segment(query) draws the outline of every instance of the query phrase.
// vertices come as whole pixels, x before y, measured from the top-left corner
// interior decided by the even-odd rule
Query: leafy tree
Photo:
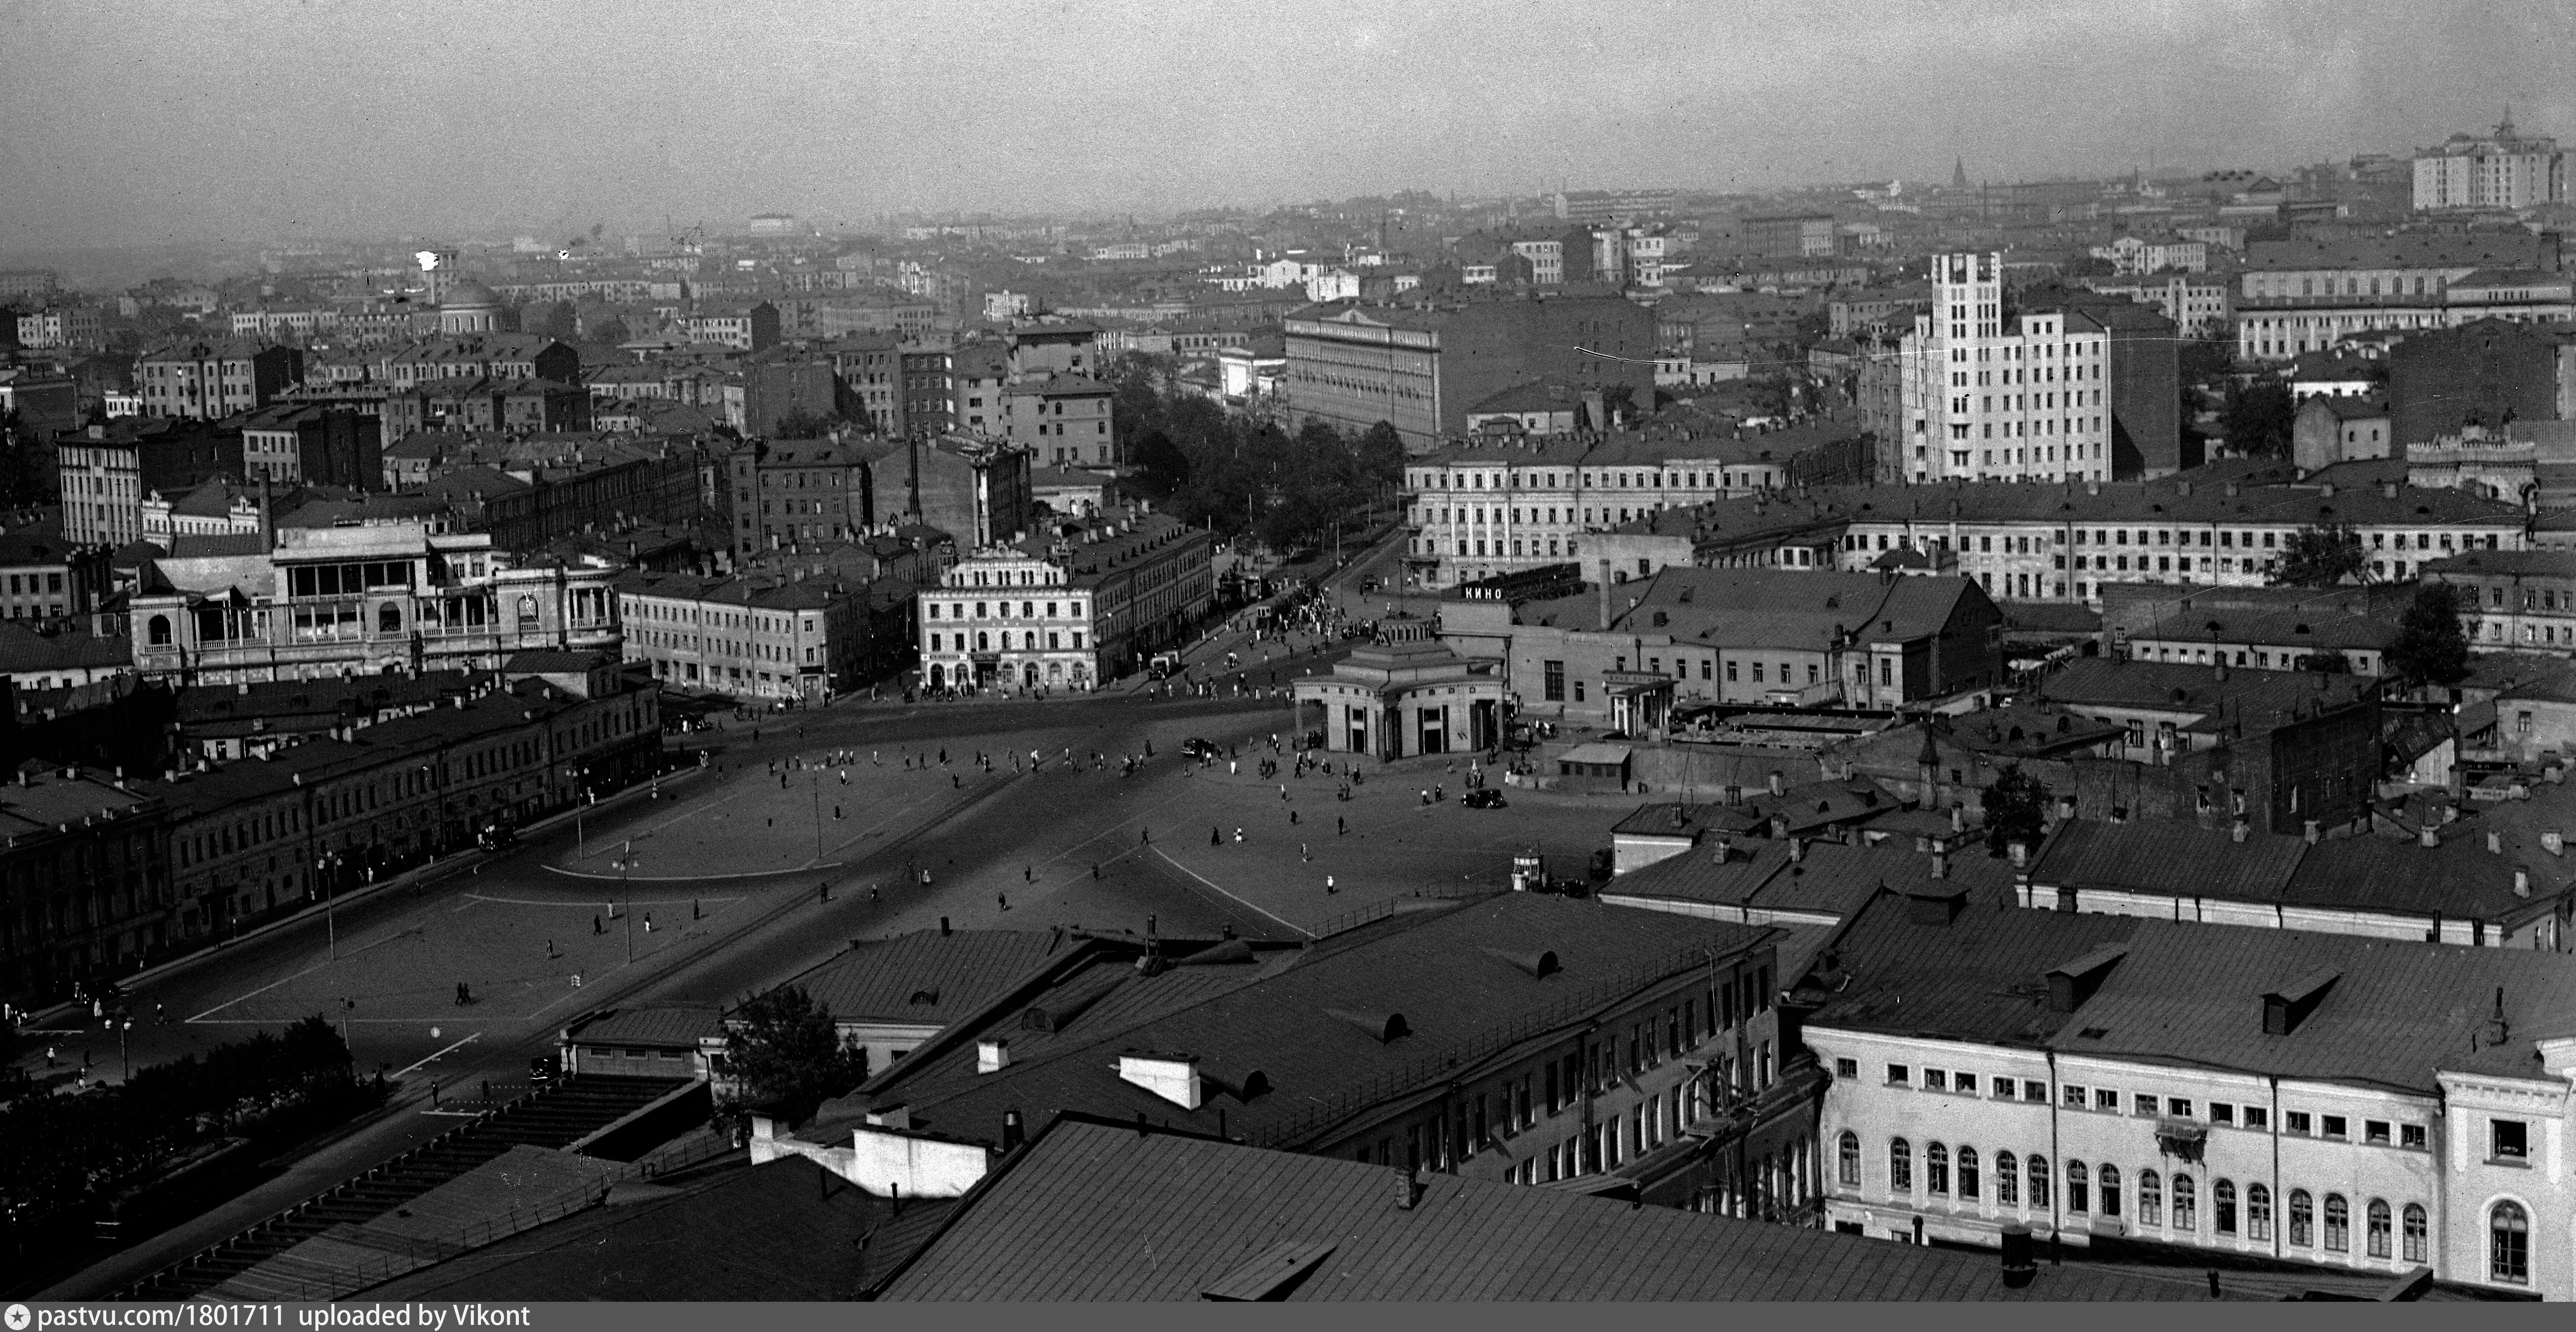
[[[2367,562],[2358,532],[2348,525],[2339,522],[2297,529],[2289,537],[2274,576],[2275,585],[2325,587],[2362,575]]]
[[[527,332],[557,339],[568,343],[578,338],[578,323],[573,306],[567,302],[559,301],[530,305],[523,311],[522,326]]]
[[[866,1075],[864,1052],[842,1046],[833,1018],[799,986],[789,984],[757,996],[738,1009],[728,1031],[726,1060],[742,1088],[744,1103],[779,1106],[792,1114],[802,1114],[827,1097],[839,1094]]]
[[[629,341],[633,335],[621,317],[613,313],[607,313],[594,320],[585,321],[584,329],[589,341],[613,345]]]
[[[1991,854],[2004,855],[2013,843],[2035,848],[2044,832],[2046,809],[2051,796],[2045,785],[2015,765],[2004,768],[1980,796],[1986,827],[1986,839]]]
[[[2238,455],[2267,458],[2285,457],[2289,452],[2296,411],[2289,389],[2276,380],[2266,378],[2230,391],[2221,416],[2229,448]]]
[[[2420,585],[2410,606],[2400,615],[2399,632],[2385,650],[2385,661],[2391,673],[2410,686],[2449,685],[2468,675],[2469,647],[2461,616],[2468,610],[2458,588],[2448,583],[2431,582]]]

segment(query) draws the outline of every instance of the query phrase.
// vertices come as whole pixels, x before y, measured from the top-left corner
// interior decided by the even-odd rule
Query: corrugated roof
[[[838,1021],[878,1020],[944,1026],[996,998],[1032,973],[1068,941],[1047,932],[968,930],[945,934],[933,928],[884,939],[855,941],[850,949],[793,980]]]
[[[2277,902],[2309,849],[2303,838],[2250,832],[2240,844],[2230,831],[2164,821],[2126,823],[2070,819],[2049,838],[2032,864],[2032,882],[2039,886],[2131,890],[2265,902]]]
[[[2362,937],[2142,920],[2129,937],[2130,954],[2047,1045],[2069,1053],[2126,1055],[2164,1062],[2434,1093],[2436,1070],[2533,1079],[2543,1077],[2534,1038],[2567,1034],[2576,1006],[2576,972],[2563,956],[2513,949],[2464,947]],[[2265,1035],[2262,997],[2320,972],[2335,974],[2323,997],[2289,1034]],[[2494,1023],[2500,991],[2504,1022]]]
[[[1207,997],[1122,1024],[1086,1012],[1068,1040],[1023,1052],[1016,1013],[1008,1016],[1014,1062],[1003,1072],[978,1077],[971,1045],[908,1059],[866,1088],[876,1104],[908,1104],[916,1127],[978,1139],[993,1137],[1009,1108],[1036,1116],[1069,1109],[1121,1117],[1143,1109],[1173,1124],[1215,1130],[1221,1112],[1234,1133],[1260,1134],[1317,1131],[1363,1104],[1340,1099],[1374,1083],[1396,1096],[1425,1076],[1425,1058],[1576,1018],[1673,968],[1764,945],[1775,938],[1770,930],[1621,910],[1539,894],[1507,893],[1382,921],[1377,929],[1310,951],[1251,983],[1218,989]],[[1219,1095],[1194,1112],[1119,1080],[1114,1056],[1132,1048],[1198,1055],[1208,1068],[1263,1071],[1272,1092],[1248,1099]],[[1411,1034],[1388,1042],[1329,1016],[1330,1010],[1403,1015]],[[1556,952],[1562,971],[1536,979],[1500,955],[1536,948]]]
[[[2092,1269],[2043,1266],[2027,1289],[2005,1287],[1996,1257],[1578,1196],[1569,1192],[1430,1175],[1411,1209],[1396,1206],[1397,1174],[1388,1168],[1067,1119],[1055,1123],[986,1185],[882,1292],[888,1300],[1187,1301],[1288,1245],[1332,1247],[1277,1298],[1296,1301],[1733,1300],[2131,1300],[2208,1298],[2200,1288]]]

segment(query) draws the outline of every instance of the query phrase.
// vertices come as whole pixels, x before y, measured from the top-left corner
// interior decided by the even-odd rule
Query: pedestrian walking
[[[1010,908],[1005,894],[997,893],[997,901],[1001,910],[1008,911]]]
[[[1029,865],[1024,864],[1024,882],[1033,882],[1033,867]]]
[[[1211,845],[1222,845],[1222,837],[1220,828],[1211,827]]]
[[[1336,822],[1337,828],[1337,836],[1346,835],[1346,819],[1342,816],[1337,816]]]
[[[1234,832],[1234,840],[1237,844],[1241,844],[1244,840],[1244,831],[1239,825]]]
[[[1338,892],[1334,876],[1328,873],[1325,879],[1325,887],[1328,895],[1333,895]]]
[[[1301,859],[1311,862],[1311,852],[1308,844],[1300,842]]]
[[[1291,814],[1291,820],[1292,826],[1300,824],[1300,815],[1299,811],[1292,807]]]

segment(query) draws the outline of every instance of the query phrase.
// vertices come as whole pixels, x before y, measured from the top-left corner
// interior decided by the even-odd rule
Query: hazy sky
[[[2522,130],[2576,137],[2576,0],[2086,1],[1804,0],[1800,3],[1425,2],[886,3],[857,0],[514,0],[0,1],[0,248],[314,237],[650,230],[664,215],[729,231],[757,210],[868,220],[889,210],[1165,209],[1315,199],[1415,186],[1469,192],[1627,186],[1737,186],[1947,174],[1956,154],[1976,177],[2008,179],[2159,164],[2274,166],[2411,147],[2491,124],[2508,98]]]

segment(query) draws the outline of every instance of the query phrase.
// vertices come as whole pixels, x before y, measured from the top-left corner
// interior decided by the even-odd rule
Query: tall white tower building
[[[2112,479],[2110,408],[2107,403],[2110,333],[2079,310],[2053,308],[2007,315],[2000,254],[1940,254],[1931,261],[1936,301],[1901,344],[1903,440],[1894,466],[1881,465],[1881,476],[1915,482],[1946,480],[2059,481]]]

